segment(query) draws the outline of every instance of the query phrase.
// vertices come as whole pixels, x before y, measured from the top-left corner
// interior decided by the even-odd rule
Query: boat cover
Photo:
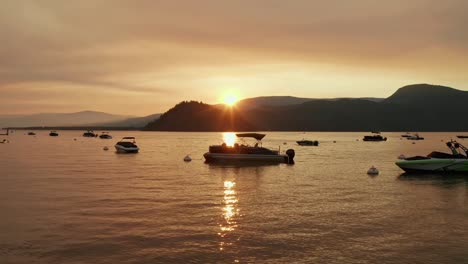
[[[235,135],[238,137],[246,137],[255,138],[257,140],[262,140],[266,135],[267,134],[251,133],[239,133]]]

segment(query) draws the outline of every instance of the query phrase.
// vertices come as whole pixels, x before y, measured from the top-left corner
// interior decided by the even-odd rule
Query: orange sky
[[[233,92],[242,98],[266,95],[290,95],[302,97],[387,97],[399,87],[410,83],[428,83],[445,85],[464,90],[468,90],[468,11],[468,0],[401,0],[385,1],[363,0],[348,1],[278,0],[243,1],[199,0],[195,1],[105,0],[95,1],[5,0],[0,11],[0,114],[46,112],[69,112],[85,110],[95,110],[128,115],[145,115],[164,111],[180,101],[191,99],[212,103],[219,102],[226,93]]]

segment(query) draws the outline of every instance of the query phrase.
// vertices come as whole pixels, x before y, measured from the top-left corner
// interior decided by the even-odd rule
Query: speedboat
[[[112,139],[112,136],[107,132],[102,132],[100,136],[99,134],[99,138],[104,139]]]
[[[49,134],[49,136],[56,137],[60,135],[55,131],[51,131]]]
[[[135,137],[123,137],[122,140],[117,143],[116,142],[115,148],[118,153],[137,153],[139,152],[139,148],[136,144],[136,142]]]
[[[36,135],[36,133],[32,132],[28,132],[27,135]]]
[[[266,136],[265,134],[251,133],[240,133],[235,135],[240,139],[249,138],[253,138],[257,140],[254,146],[236,143],[232,146],[228,146],[225,142],[221,145],[213,145],[209,147],[209,152],[204,153],[204,157],[207,163],[226,162],[247,162],[270,163],[284,163],[293,164],[295,153],[293,149],[287,150],[285,154],[280,154],[279,151],[267,149],[261,146],[262,142],[260,141]]]
[[[388,139],[385,137],[383,137],[379,134],[375,135],[367,136],[364,136],[363,141],[385,141]]]
[[[296,141],[298,145],[303,146],[317,146],[319,145],[319,141],[307,140],[304,139],[300,141]]]
[[[415,135],[411,135],[405,138],[407,138],[407,140],[424,140],[424,137],[420,137],[419,134],[413,134]]]
[[[452,154],[440,152],[435,151],[426,156],[419,156],[404,158],[396,162],[395,164],[402,169],[407,172],[468,172],[468,149],[461,144],[452,140],[446,143],[447,147],[451,150]],[[463,150],[464,154],[461,153],[460,149]]]
[[[96,135],[93,131],[89,130],[87,132],[83,133],[83,137],[97,137],[97,133]]]

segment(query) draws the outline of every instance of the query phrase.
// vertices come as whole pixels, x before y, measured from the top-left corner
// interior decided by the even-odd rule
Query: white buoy
[[[402,160],[406,159],[406,156],[402,154],[398,156],[398,159]]]
[[[185,163],[186,162],[188,162],[192,161],[191,157],[188,155],[187,154],[184,158]]]
[[[377,175],[379,174],[379,170],[373,166],[367,171],[367,174],[372,175]]]
[[[109,149],[106,145],[103,149],[104,151],[108,151]]]

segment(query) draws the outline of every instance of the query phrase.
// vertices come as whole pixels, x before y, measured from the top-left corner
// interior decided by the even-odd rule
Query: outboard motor
[[[286,154],[288,157],[287,163],[290,164],[294,164],[295,151],[292,149],[288,149],[286,152]]]

